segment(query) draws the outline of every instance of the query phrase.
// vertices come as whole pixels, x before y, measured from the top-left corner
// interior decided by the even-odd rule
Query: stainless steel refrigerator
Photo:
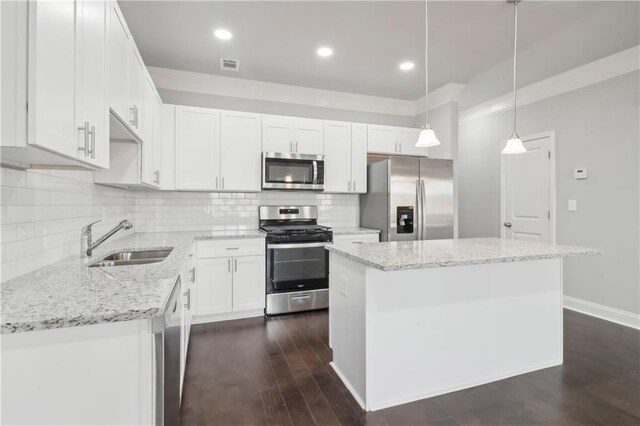
[[[367,169],[367,178],[368,192],[360,196],[360,224],[364,227],[379,229],[381,233],[381,241],[394,241],[448,239],[453,238],[454,228],[454,198],[453,165],[452,160],[404,157],[391,157],[385,160],[370,164]]]

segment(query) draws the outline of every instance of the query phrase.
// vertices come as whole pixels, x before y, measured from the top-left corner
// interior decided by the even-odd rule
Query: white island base
[[[330,262],[330,345],[333,350],[332,366],[363,409],[372,411],[450,392],[561,364],[563,360],[562,258],[486,264],[387,271],[377,269],[332,251]]]

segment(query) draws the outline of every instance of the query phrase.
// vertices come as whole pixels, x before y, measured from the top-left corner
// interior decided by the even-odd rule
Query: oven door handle
[[[330,242],[318,242],[316,243],[301,243],[279,244],[267,244],[267,249],[291,249],[306,248],[323,247],[327,244],[330,244]]]

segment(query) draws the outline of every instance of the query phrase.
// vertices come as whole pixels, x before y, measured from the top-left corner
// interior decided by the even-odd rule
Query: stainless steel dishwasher
[[[155,341],[156,379],[156,426],[178,426],[180,422],[180,356],[182,305],[181,300],[181,282],[179,277],[168,301],[163,315],[154,319],[153,325]]]

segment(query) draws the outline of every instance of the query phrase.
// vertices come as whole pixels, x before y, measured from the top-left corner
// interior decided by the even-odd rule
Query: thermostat
[[[579,168],[581,169],[575,169],[574,172],[574,178],[577,180],[583,180],[588,178],[588,169],[584,168]]]

